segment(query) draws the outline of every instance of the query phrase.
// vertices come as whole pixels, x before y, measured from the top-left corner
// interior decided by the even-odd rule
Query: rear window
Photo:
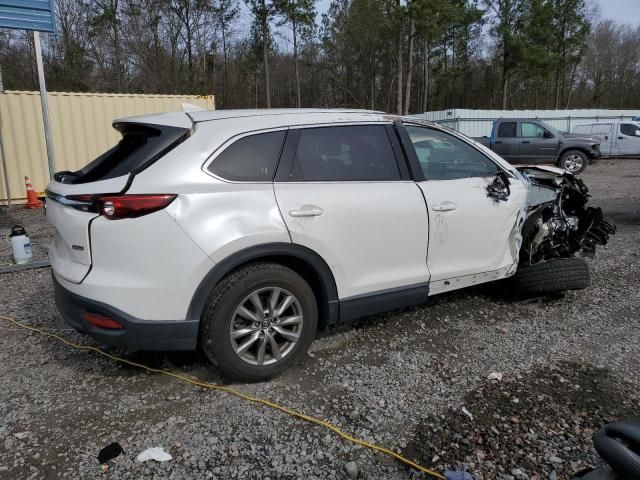
[[[259,182],[272,181],[275,173],[285,136],[286,131],[276,131],[247,136],[239,139],[229,146],[209,165],[208,170],[212,173],[226,180],[245,182]]]
[[[80,170],[73,172],[65,171],[56,173],[54,177],[58,182],[76,184],[86,183],[114,178],[133,173],[137,173],[146,168],[188,137],[190,131],[184,128],[130,123],[113,124],[115,128],[123,135],[119,143],[98,157]]]
[[[504,122],[499,125],[498,133],[498,137],[507,138],[513,138],[517,136],[516,130],[517,130],[517,122]]]

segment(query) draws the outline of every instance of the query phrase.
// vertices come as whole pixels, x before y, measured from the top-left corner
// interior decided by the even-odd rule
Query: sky
[[[620,23],[628,23],[635,27],[640,25],[640,0],[595,0],[595,2],[600,8],[601,16],[606,19],[610,19]]]

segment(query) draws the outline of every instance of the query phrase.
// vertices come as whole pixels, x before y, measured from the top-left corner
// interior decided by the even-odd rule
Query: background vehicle
[[[541,121],[530,119],[513,119],[509,118],[494,121],[490,137],[475,138],[475,140],[494,151],[512,164],[554,164],[574,174],[578,174],[585,170],[589,161],[600,156],[599,145],[600,141],[589,136],[582,136],[563,133]]]
[[[640,123],[632,122],[609,122],[607,123],[596,123],[576,126],[572,133],[577,135],[590,136],[594,138],[598,138],[600,142],[600,150],[603,155],[612,156],[640,156]]]
[[[599,209],[586,208],[587,190],[579,180],[557,169],[527,168],[521,173],[494,153],[443,127],[375,112],[316,110],[268,110],[176,113],[124,119],[113,124],[124,136],[119,144],[77,172],[58,172],[47,188],[47,218],[58,230],[50,253],[58,308],[68,323],[103,342],[130,349],[188,350],[200,345],[222,373],[231,378],[252,381],[267,379],[285,370],[305,353],[319,326],[425,302],[427,296],[516,275],[514,282],[521,293],[534,295],[588,286],[589,266],[576,254],[591,253],[614,232]]]

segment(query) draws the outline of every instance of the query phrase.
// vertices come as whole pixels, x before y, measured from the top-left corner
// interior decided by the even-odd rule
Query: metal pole
[[[7,164],[4,149],[2,137],[2,119],[0,115],[0,153],[3,171],[4,181],[5,185],[5,189],[7,196],[7,203],[8,207],[12,207],[12,202],[10,190],[10,186],[9,182]],[[4,94],[4,87],[3,85],[1,69],[0,70],[0,95]]]
[[[2,158],[3,173],[6,193],[7,195],[7,203],[8,207],[12,207],[12,200],[10,190],[8,174],[7,165],[4,149],[2,138],[2,134],[0,130],[0,154]]]
[[[39,82],[40,94],[46,145],[47,151],[49,175],[51,179],[55,172],[54,153],[50,127],[48,103],[43,64],[40,40],[40,35],[38,31],[33,31],[34,40],[37,66]]]

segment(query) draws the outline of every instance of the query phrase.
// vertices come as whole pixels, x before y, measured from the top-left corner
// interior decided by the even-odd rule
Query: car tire
[[[562,154],[558,162],[558,166],[572,174],[577,175],[583,172],[587,167],[588,163],[588,159],[587,155],[583,152],[579,150],[568,150]]]
[[[590,284],[590,274],[589,267],[585,260],[581,258],[572,257],[551,260],[536,264],[519,267],[512,281],[512,290],[515,295],[522,297],[530,297],[548,295],[569,290],[577,290],[587,288]]]
[[[317,307],[314,293],[304,278],[290,268],[274,263],[257,263],[240,268],[227,276],[216,286],[210,295],[201,322],[200,341],[204,353],[226,379],[244,382],[256,382],[268,380],[284,372],[300,359],[307,351],[316,334],[318,319]],[[250,343],[249,348],[244,345]]]

